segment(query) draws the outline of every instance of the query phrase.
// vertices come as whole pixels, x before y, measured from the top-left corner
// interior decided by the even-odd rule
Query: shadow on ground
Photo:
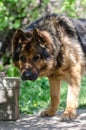
[[[78,110],[78,115],[76,119],[72,121],[67,121],[65,122],[64,120],[64,122],[60,120],[60,114],[63,112],[58,112],[56,116],[52,117],[41,117],[38,115],[21,115],[19,120],[15,121],[16,122],[11,121],[7,122],[9,121],[0,122],[0,130],[75,130],[73,129],[78,130],[86,130],[86,110]]]

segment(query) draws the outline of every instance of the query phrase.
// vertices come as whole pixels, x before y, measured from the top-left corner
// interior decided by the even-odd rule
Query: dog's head
[[[31,30],[33,31],[26,32],[19,29],[19,30],[16,31],[13,38],[12,51],[13,62],[15,66],[17,66],[21,72],[22,79],[25,80],[33,80],[37,79],[38,75],[43,76],[47,76],[50,72],[51,68],[52,70],[53,62],[53,48],[51,43],[52,39],[50,39],[49,33],[45,31],[41,31],[37,29]]]

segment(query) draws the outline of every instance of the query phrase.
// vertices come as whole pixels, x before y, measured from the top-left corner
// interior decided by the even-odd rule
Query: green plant
[[[21,81],[20,88],[20,93],[19,102],[20,112],[23,113],[27,113],[32,114],[37,112],[48,107],[50,102],[50,96],[49,87],[49,83],[47,78],[37,78],[39,79],[33,82],[31,81]],[[85,94],[86,90],[86,77],[83,77],[81,88],[80,96],[79,101],[79,108],[86,108],[86,101],[85,97],[86,93]],[[60,98],[61,96],[60,104],[58,109],[61,110],[65,109],[66,105],[67,91],[67,84],[63,82],[62,85],[61,89],[61,93]]]
[[[4,69],[4,67],[1,63],[0,67],[0,71],[3,71]]]
[[[77,16],[76,4],[76,0],[64,0],[62,4],[63,5],[61,9],[61,11],[66,13],[68,16],[75,17]]]
[[[47,78],[41,78],[43,79],[37,78],[39,79],[34,82],[28,81],[24,81],[26,82],[21,81],[20,90],[19,104],[21,113],[29,113],[31,114],[36,112],[41,109],[46,108],[49,103],[49,84]]]
[[[41,14],[40,11],[48,4],[49,0],[45,0],[41,2],[39,0],[39,4],[37,1],[33,0],[19,0],[21,1],[17,0],[0,0],[0,30],[2,30],[6,28],[13,29],[13,28],[15,29],[20,27],[24,25],[28,22],[29,24],[30,20],[34,20]]]
[[[12,63],[12,61],[10,64],[5,71],[6,71],[7,76],[12,77],[20,77],[20,74],[18,68],[15,67]]]

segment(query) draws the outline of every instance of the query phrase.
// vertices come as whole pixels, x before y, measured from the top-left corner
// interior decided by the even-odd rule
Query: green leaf
[[[15,67],[12,65],[10,65],[7,70],[6,72],[9,77],[19,77],[20,75],[19,70]]]

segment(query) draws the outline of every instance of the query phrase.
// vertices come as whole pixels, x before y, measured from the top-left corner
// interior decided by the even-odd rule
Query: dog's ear
[[[25,33],[20,29],[18,29],[15,33],[13,37],[12,44],[12,55],[13,61],[18,61],[19,59],[19,55],[21,47],[22,41],[22,39],[23,41],[25,37]]]
[[[34,37],[35,41],[38,41],[38,44],[43,48],[53,48],[51,46],[52,38],[51,40],[50,35],[48,31],[43,30],[43,31],[38,29],[34,29],[33,34],[33,39]]]
[[[13,45],[15,46],[21,42],[25,37],[25,32],[23,30],[19,29],[14,33],[13,40]]]
[[[33,38],[37,41],[39,41],[43,43],[46,41],[45,37],[42,32],[43,31],[41,31],[38,29],[34,29],[33,32]]]

